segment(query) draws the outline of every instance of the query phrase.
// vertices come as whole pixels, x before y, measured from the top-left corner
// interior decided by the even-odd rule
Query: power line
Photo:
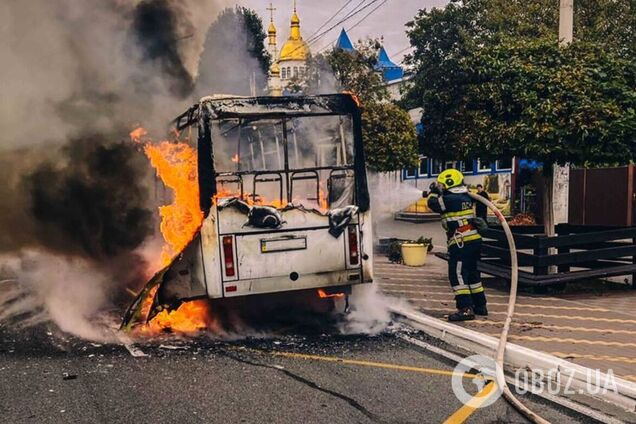
[[[343,19],[347,19],[351,16],[353,12],[364,4],[367,0],[361,0],[354,8],[345,15]]]
[[[351,30],[357,26],[365,20],[372,14],[385,4],[388,0],[383,0],[380,4],[373,9],[357,22],[346,30],[346,31],[350,31]],[[319,51],[319,53],[326,50],[333,44],[337,42],[337,38],[334,42],[330,43]]]
[[[314,36],[323,28],[330,22],[343,10],[354,0],[349,0],[328,19],[316,30],[308,37],[308,39],[312,38]]]
[[[372,0],[370,3],[362,7],[357,10],[353,10],[342,19],[327,29],[323,31],[317,35],[313,37],[306,42],[307,46],[309,46],[313,44],[336,27],[341,24],[350,19],[380,0]],[[303,46],[298,46],[293,50],[289,53],[291,54]],[[368,0],[362,0],[356,7],[356,8],[362,5],[362,4]]]
[[[356,27],[377,10],[385,4],[388,0],[383,0],[382,3],[381,3],[372,10],[361,19],[352,26],[351,27],[346,30],[349,31]]]
[[[335,24],[330,27],[326,30],[325,30],[308,42],[308,44],[313,44],[336,27],[340,25],[374,4],[381,0],[373,0],[363,7],[353,12],[346,16]]]

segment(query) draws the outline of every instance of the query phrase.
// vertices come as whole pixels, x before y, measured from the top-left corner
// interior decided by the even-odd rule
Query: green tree
[[[597,165],[630,162],[634,157],[636,94],[633,46],[629,45],[621,31],[633,34],[633,12],[629,13],[629,1],[580,0],[575,16],[579,38],[566,48],[558,47],[558,4],[544,0],[533,2],[494,0],[467,0],[463,2],[453,1],[445,8],[421,11],[413,22],[408,24],[411,44],[416,48],[407,60],[416,73],[404,103],[410,107],[421,106],[424,110],[422,121],[424,128],[422,143],[428,153],[441,158],[465,158],[470,157],[495,158],[515,156],[537,159],[544,163],[545,196],[551,195],[552,164]],[[620,27],[600,25],[599,14]],[[551,199],[546,197],[543,204],[550,205]]]
[[[321,93],[346,91],[354,93],[361,101],[362,109],[363,133],[367,163],[370,169],[380,172],[387,172],[415,166],[418,158],[417,139],[415,128],[407,112],[389,101],[388,91],[380,73],[375,70],[380,43],[375,40],[366,40],[356,44],[356,51],[350,52],[339,49],[334,49],[311,58],[308,62],[309,74],[304,84],[295,84],[296,89],[316,93]]]
[[[407,112],[392,103],[375,103],[371,102],[363,106],[362,122],[365,145],[365,152],[368,166],[378,172],[387,172],[415,166],[418,158],[417,139],[415,128]]]
[[[268,71],[271,60],[264,43],[266,36],[261,19],[253,10],[238,6],[224,9],[210,27],[207,33],[203,51],[200,60],[195,92],[195,96],[199,97],[213,93],[221,93],[245,95],[251,94],[253,85],[258,95],[266,89]]]

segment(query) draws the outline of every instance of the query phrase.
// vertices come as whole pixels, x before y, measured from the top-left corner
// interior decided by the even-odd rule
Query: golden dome
[[[268,34],[270,35],[274,35],[276,34],[276,30],[275,26],[273,22],[270,22],[268,30]]]
[[[274,76],[280,75],[280,68],[277,62],[273,62],[271,66],[270,67],[270,74]]]
[[[305,61],[309,53],[309,49],[306,43],[302,40],[296,40],[288,39],[284,44],[281,50],[280,61],[289,61],[294,60]]]
[[[280,61],[293,61],[291,60],[305,61],[309,53],[309,47],[302,38],[300,31],[300,20],[295,10],[291,18],[291,29],[289,38],[283,45],[280,56]]]

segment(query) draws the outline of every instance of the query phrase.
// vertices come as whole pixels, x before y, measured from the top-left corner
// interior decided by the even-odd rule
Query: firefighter
[[[455,295],[457,311],[448,316],[448,321],[458,321],[473,320],[476,315],[487,316],[486,298],[477,266],[480,255],[482,240],[478,230],[486,224],[474,215],[474,201],[468,194],[468,189],[464,183],[464,175],[456,169],[448,169],[440,173],[436,182],[432,183],[428,194],[428,207],[441,215],[442,225],[446,231],[449,260],[448,261],[448,272],[450,283]]]

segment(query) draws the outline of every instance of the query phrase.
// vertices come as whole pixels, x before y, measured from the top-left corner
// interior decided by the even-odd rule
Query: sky
[[[406,34],[405,23],[414,18],[418,11],[423,8],[441,7],[446,4],[447,0],[312,0],[297,0],[297,8],[299,17],[301,21],[301,34],[306,41],[323,23],[338,11],[342,6],[347,5],[339,14],[319,32],[322,32],[335,24],[358,6],[362,7],[371,5],[345,22],[336,26],[321,38],[310,45],[310,49],[315,53],[335,42],[342,28],[347,29],[350,37],[353,42],[367,37],[374,38],[384,37],[385,45],[388,54],[394,62],[399,63],[408,51],[409,43]],[[289,35],[289,21],[293,8],[293,0],[271,0],[275,8],[274,21],[278,31],[278,39],[279,47]],[[270,0],[240,0],[239,4],[254,9],[262,18],[266,29],[269,22],[270,13],[267,9],[270,5]],[[349,29],[379,5],[382,5],[354,28],[349,31]]]

